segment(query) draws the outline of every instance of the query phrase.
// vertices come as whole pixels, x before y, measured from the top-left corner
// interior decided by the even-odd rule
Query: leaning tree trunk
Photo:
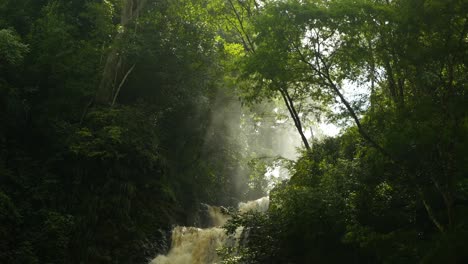
[[[119,47],[119,42],[126,37],[129,30],[129,24],[138,17],[141,10],[148,0],[123,0],[122,7],[121,21],[120,25],[122,29],[118,32],[113,41],[112,46],[107,56],[100,83],[95,95],[95,103],[99,105],[112,105],[117,97],[121,87],[133,69],[135,65],[131,66],[127,66],[125,63],[121,47]]]

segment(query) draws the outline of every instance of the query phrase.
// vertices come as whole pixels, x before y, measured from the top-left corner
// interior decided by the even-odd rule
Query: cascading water
[[[265,212],[268,210],[269,202],[269,198],[270,197],[266,196],[259,199],[251,201],[244,203],[243,202],[239,203],[238,208],[239,212],[241,213],[245,213],[250,211],[259,212]]]
[[[178,226],[173,229],[172,234],[171,248],[166,255],[159,255],[149,263],[152,264],[212,264],[220,262],[216,250],[224,246],[234,248],[247,239],[249,231],[240,226],[233,236],[227,236],[225,230],[221,228],[230,217],[223,212],[223,208],[205,205],[208,219],[203,219],[201,226],[207,228],[187,227]],[[255,151],[260,156],[268,156],[274,153],[283,159],[296,160],[299,155],[296,149],[301,147],[302,142],[296,135],[295,127],[287,125],[287,119],[283,119],[283,113],[287,113],[287,109],[282,109],[275,105],[273,110],[274,116],[278,114],[274,121],[274,129],[269,131],[264,138],[259,138],[254,145],[261,148]],[[247,122],[257,122],[249,115],[261,113],[256,111],[243,110],[240,101],[233,100],[232,94],[219,90],[213,108],[210,125],[207,131],[207,147],[211,148],[214,141],[210,140],[211,135],[216,133],[218,128],[222,127],[227,134],[233,136],[247,129],[251,129],[249,125],[239,124],[239,113],[243,114],[240,120]],[[274,187],[275,183],[288,178],[289,174],[287,170],[282,168],[282,161],[276,160],[268,167],[264,177],[269,182],[266,192]],[[266,212],[269,205],[269,196],[260,199],[239,204],[238,209],[241,214],[250,211]],[[269,149],[266,154],[261,152],[263,148]],[[255,123],[255,127],[262,126],[260,122]],[[236,182],[236,176],[232,179]],[[263,136],[259,132],[258,136]]]
[[[235,237],[228,237],[225,232],[220,226],[224,225],[229,219],[228,215],[224,213],[221,207],[211,206],[207,206],[208,211],[208,215],[213,226],[212,227],[203,229],[194,227],[188,227],[178,226],[173,229],[172,234],[172,238],[171,249],[167,255],[160,255],[150,262],[150,264],[213,264],[219,261],[216,250],[229,243],[233,243],[233,241],[238,241],[242,234],[242,228],[238,228]],[[257,200],[251,201],[244,203],[239,203],[238,207],[239,213],[245,213],[251,211],[264,212],[268,209],[269,201],[269,197],[264,197]]]

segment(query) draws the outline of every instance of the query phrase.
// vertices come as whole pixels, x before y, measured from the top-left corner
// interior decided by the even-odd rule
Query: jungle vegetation
[[[457,0],[0,0],[0,263],[143,263],[167,249],[167,231],[174,225],[197,225],[200,203],[228,206],[266,195],[269,183],[262,177],[267,169],[283,160],[291,179],[278,182],[270,193],[270,209],[264,214],[235,215],[225,228],[232,233],[239,224],[249,230],[249,239],[235,248],[224,249],[224,263],[464,263],[468,261],[468,94],[467,82],[468,1]],[[280,144],[292,144],[284,131],[293,131],[301,147],[296,161],[277,157]],[[305,132],[324,121],[340,126],[340,134],[332,137]]]

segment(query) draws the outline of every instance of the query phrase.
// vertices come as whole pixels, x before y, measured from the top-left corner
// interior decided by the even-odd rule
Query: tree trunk
[[[310,152],[311,148],[306,137],[305,136],[303,130],[302,123],[298,114],[294,106],[293,100],[290,96],[287,90],[287,88],[280,88],[279,90],[287,107],[290,114],[293,119],[293,120],[298,132],[300,135],[306,149]]]
[[[115,97],[117,83],[122,83],[123,79],[129,76],[127,75],[122,76],[122,75],[129,72],[128,68],[125,69],[124,57],[123,57],[121,48],[117,44],[124,38],[128,31],[128,27],[131,22],[138,17],[141,10],[148,0],[122,0],[123,2],[122,7],[121,20],[120,24],[122,28],[116,35],[108,55],[104,66],[103,73],[98,89],[95,96],[95,103],[101,105],[111,105]],[[119,82],[118,79],[122,79]]]

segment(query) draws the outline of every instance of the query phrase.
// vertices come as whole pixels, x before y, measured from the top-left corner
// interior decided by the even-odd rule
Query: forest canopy
[[[228,207],[266,195],[272,187],[268,212],[234,215],[225,227],[230,234],[240,225],[249,230],[249,240],[220,252],[224,263],[463,263],[468,261],[468,104],[467,84],[468,3],[462,0],[67,0],[1,0],[0,11],[0,263],[147,263],[154,255],[168,251],[167,237],[172,225],[203,225],[199,212],[203,203]],[[286,167],[291,178],[270,183],[264,174],[276,166]],[[319,128],[326,123],[340,127],[339,135],[331,137]]]

